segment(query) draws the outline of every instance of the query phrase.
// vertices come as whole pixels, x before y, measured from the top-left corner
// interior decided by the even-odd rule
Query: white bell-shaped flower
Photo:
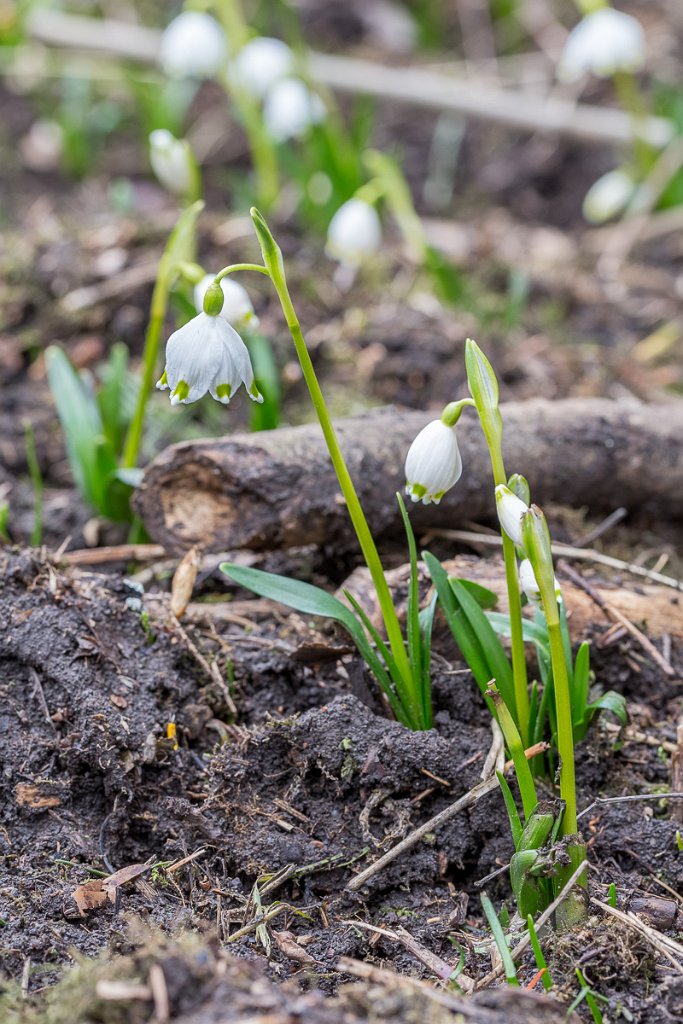
[[[425,504],[432,502],[438,504],[446,491],[454,485],[462,474],[462,463],[454,427],[446,425],[440,418],[427,424],[419,433],[411,444],[405,461],[406,492],[414,502],[421,501]]]
[[[591,187],[584,198],[582,208],[583,214],[586,220],[594,224],[601,224],[623,213],[633,196],[637,187],[632,177],[624,170],[617,168],[600,177]]]
[[[529,559],[523,559],[519,565],[518,572],[520,585],[528,599],[533,604],[538,604],[541,599],[540,590],[532,564]],[[555,594],[558,600],[561,600],[561,589],[556,577],[554,577]]]
[[[219,403],[227,404],[242,382],[253,401],[262,402],[262,397],[256,387],[248,350],[237,332],[220,316],[202,312],[172,334],[167,343],[165,370],[156,387],[170,390],[171,405],[193,403],[209,392]]]
[[[224,298],[223,306],[219,315],[238,331],[248,327],[256,328],[260,321],[255,314],[251,300],[245,288],[236,281],[226,276],[220,282]],[[194,288],[194,303],[198,313],[204,310],[204,298],[208,289],[215,280],[215,275],[207,274]]]
[[[329,225],[327,235],[326,251],[329,256],[347,265],[357,267],[368,257],[379,249],[382,239],[381,221],[375,207],[360,198],[351,198],[336,211]]]
[[[289,46],[281,40],[268,37],[256,37],[247,42],[239,51],[230,67],[230,78],[261,101],[275,83],[291,75],[294,69],[294,56]]]
[[[570,33],[565,44],[557,69],[558,77],[561,81],[570,82],[576,81],[589,72],[601,78],[608,78],[621,71],[636,72],[644,66],[646,54],[646,44],[644,32],[639,22],[633,17],[610,7],[604,7],[586,15]]]
[[[150,151],[150,162],[154,173],[161,185],[174,195],[185,196],[192,192],[197,182],[197,168],[189,143],[183,139],[178,139],[167,129],[156,129],[150,133],[149,139]]]
[[[325,107],[320,97],[309,89],[301,80],[289,77],[276,82],[267,92],[263,109],[264,122],[269,135],[276,142],[283,142],[289,139],[302,137],[313,125],[321,122],[325,115]]]
[[[528,511],[529,506],[516,495],[506,485],[498,485],[495,489],[496,504],[498,517],[502,528],[510,539],[517,545],[522,545],[522,526],[521,517]]]
[[[169,24],[162,34],[159,55],[160,64],[165,73],[174,78],[208,78],[213,76],[224,67],[227,60],[228,50],[226,36],[219,22],[207,13],[196,11],[184,11]]]

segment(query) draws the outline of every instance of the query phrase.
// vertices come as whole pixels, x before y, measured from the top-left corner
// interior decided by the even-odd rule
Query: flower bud
[[[508,480],[508,488],[528,506],[531,501],[530,488],[526,478],[520,474],[512,474]]]
[[[258,326],[259,321],[255,314],[251,300],[245,288],[231,277],[227,276],[221,279],[219,287],[222,291],[223,304],[219,312],[222,317],[238,331],[248,327],[254,328]],[[205,310],[204,301],[208,290],[213,284],[215,280],[215,274],[202,275],[201,279],[196,285],[194,291],[194,302],[198,312]]]
[[[273,85],[278,81],[290,75],[294,68],[294,56],[289,46],[280,39],[265,37],[256,37],[247,42],[239,51],[234,60],[230,69],[230,78],[240,87],[245,89],[257,99],[262,100]]]
[[[272,140],[279,143],[290,139],[303,137],[313,125],[323,121],[325,114],[325,107],[320,97],[309,90],[301,80],[290,77],[276,82],[266,94],[263,110],[263,118],[266,129]]]
[[[150,162],[155,175],[162,186],[176,196],[185,197],[196,191],[198,179],[198,169],[189,143],[184,139],[178,139],[165,129],[156,129],[150,133],[149,139],[150,149]]]
[[[579,80],[584,74],[589,72],[601,78],[609,78],[619,72],[637,72],[644,66],[646,54],[646,43],[642,27],[636,19],[629,15],[609,7],[602,7],[585,16],[570,33],[565,44],[557,70],[560,81],[571,82]]]
[[[508,537],[517,545],[523,545],[522,532],[522,518],[529,509],[526,503],[515,494],[507,486],[500,484],[495,489],[496,504],[498,517],[502,528]]]
[[[621,169],[614,169],[601,177],[591,186],[583,201],[582,209],[585,219],[592,224],[601,224],[623,213],[634,194],[637,186],[631,176]]]
[[[406,482],[406,492],[415,502],[420,500],[425,504],[432,502],[438,504],[446,491],[454,485],[462,474],[462,462],[457,442],[455,430],[440,419],[429,422],[420,432],[411,445],[406,458],[405,468]]]
[[[328,227],[326,249],[328,255],[351,267],[357,267],[368,257],[378,250],[382,240],[381,223],[375,207],[360,198],[352,198],[343,204],[335,213]]]
[[[526,596],[532,604],[536,604],[540,601],[541,595],[540,589],[532,564],[528,559],[524,559],[519,565],[518,573],[520,585]],[[553,577],[554,582],[555,594],[558,601],[561,600],[561,590],[556,577]]]
[[[557,609],[557,592],[559,588],[554,573],[553,561],[549,529],[543,512],[537,505],[532,505],[521,517],[522,544],[531,565],[547,621],[551,624],[559,620]]]
[[[220,282],[213,281],[209,284],[204,295],[203,302],[203,312],[209,316],[217,316],[221,313],[224,303],[224,294]]]
[[[164,31],[161,40],[159,59],[164,72],[174,78],[201,77],[212,77],[225,65],[228,53],[227,41],[221,25],[209,14],[197,11],[184,11],[173,20]]]

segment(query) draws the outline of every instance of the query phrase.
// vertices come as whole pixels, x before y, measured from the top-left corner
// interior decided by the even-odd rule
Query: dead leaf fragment
[[[278,947],[283,954],[290,959],[303,965],[315,964],[314,958],[303,949],[291,932],[285,930],[281,931],[272,930],[272,933]]]
[[[197,546],[193,546],[185,555],[176,569],[172,583],[170,608],[177,619],[181,619],[185,612],[192,596],[192,592],[200,563],[199,551]]]
[[[98,909],[106,903],[108,899],[113,902],[111,895],[105,889],[103,884],[104,880],[99,878],[90,880],[77,887],[73,894],[73,898],[77,906],[82,917],[85,917],[87,913],[93,910]]]
[[[36,809],[42,809],[58,807],[62,801],[49,782],[40,782],[36,783],[19,783],[15,788],[15,799],[18,804]]]

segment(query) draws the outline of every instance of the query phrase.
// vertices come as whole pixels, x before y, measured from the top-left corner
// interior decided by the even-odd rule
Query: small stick
[[[264,914],[238,930],[227,937],[225,941],[229,943],[235,942],[240,938],[254,931],[263,924],[271,920],[284,911],[291,909],[288,904],[280,903],[270,909]]]
[[[148,983],[153,999],[156,1024],[167,1024],[170,1019],[170,1005],[167,985],[163,969],[159,963],[155,963],[150,966],[148,978]]]
[[[21,992],[22,998],[26,999],[28,997],[30,984],[30,974],[32,962],[30,957],[27,957],[24,962],[21,981]]]
[[[676,672],[671,663],[667,661],[645,634],[640,630],[621,612],[609,603],[578,573],[571,567],[561,562],[559,566],[574,584],[584,590],[599,608],[604,611],[607,616],[624,627],[639,644],[642,648],[669,678],[676,677]]]
[[[113,546],[81,549],[55,555],[55,559],[62,563],[74,566],[104,564],[121,561],[152,561],[165,556],[166,552],[162,545],[154,544],[122,544]]]
[[[624,912],[591,896],[590,901],[592,905],[599,907],[602,911],[618,919],[645,937],[657,951],[673,965],[679,973],[683,974],[683,964],[676,956],[683,957],[683,947],[678,942],[663,935],[647,924],[631,912]]]
[[[345,919],[340,923],[364,930],[400,943],[411,953],[437,978],[441,981],[448,981],[454,970],[452,966],[420,944],[405,928],[399,927],[394,930],[375,926],[363,921],[351,919]],[[458,985],[464,981],[463,989],[469,992],[474,989],[474,982],[466,976],[459,974],[458,979]]]
[[[671,788],[680,794],[681,801],[674,804],[672,814],[672,818],[679,823],[683,823],[683,716],[679,718],[677,727],[676,748],[672,754],[671,763],[671,779],[672,783]]]
[[[206,848],[200,848],[200,849],[189,855],[175,862],[166,868],[166,873],[170,874],[178,870],[182,867],[191,862],[192,862],[201,856],[206,852]]]
[[[618,797],[598,797],[578,814],[576,818],[580,818],[591,811],[597,806],[607,804],[626,802],[635,802],[651,800],[660,800],[664,799],[679,800],[683,801],[683,792],[679,791],[671,792],[645,794],[635,794]]]
[[[611,513],[577,542],[576,547],[585,548],[599,538],[624,519],[628,514],[626,507],[619,507]]]
[[[480,783],[442,811],[417,828],[349,882],[346,887],[347,891],[357,891],[371,878],[385,867],[414,846],[429,833],[439,829],[463,810],[471,806],[483,797],[498,788],[498,778],[494,775],[489,779]],[[526,758],[530,759],[548,748],[546,744],[537,744],[525,751]],[[512,762],[507,762],[506,771],[512,766]]]
[[[552,543],[551,548],[554,555],[580,561],[588,561],[645,578],[683,592],[683,581],[662,574],[653,570],[609,556],[592,549],[580,548],[558,543]],[[501,534],[493,534],[464,530],[435,528],[422,540],[425,545],[430,537],[443,537],[468,544],[498,547],[502,546]]]

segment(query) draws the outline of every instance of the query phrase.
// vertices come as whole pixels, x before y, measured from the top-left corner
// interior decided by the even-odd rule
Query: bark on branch
[[[152,539],[174,553],[196,544],[205,550],[264,549],[332,542],[342,548],[354,543],[350,522],[317,424],[255,434],[242,434],[179,444],[166,449],[148,466],[135,504]],[[520,472],[528,477],[536,503],[555,501],[600,512],[620,506],[661,519],[683,519],[683,402],[658,407],[598,399],[569,399],[565,401],[512,403],[502,406],[507,473]],[[401,531],[395,492],[404,488],[403,466],[406,452],[414,436],[434,414],[388,408],[337,422],[340,442],[373,533],[378,539]],[[495,516],[488,452],[474,412],[466,409],[457,430],[465,469],[460,481],[437,506],[414,506],[410,514],[416,531]]]

